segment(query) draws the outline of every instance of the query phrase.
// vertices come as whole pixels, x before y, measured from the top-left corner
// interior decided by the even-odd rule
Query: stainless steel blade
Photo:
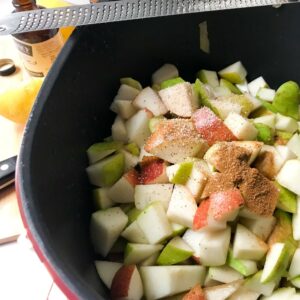
[[[146,18],[160,17],[184,14],[220,10],[243,8],[274,5],[272,6],[279,6],[283,4],[299,2],[299,0],[123,0],[121,1],[114,1],[83,5],[49,9],[45,9],[16,13],[10,15],[4,18],[0,19],[0,35],[14,34],[18,33],[71,26],[76,26],[141,19]]]

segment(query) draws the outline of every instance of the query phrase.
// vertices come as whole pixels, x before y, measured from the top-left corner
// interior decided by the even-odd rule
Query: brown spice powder
[[[274,184],[263,175],[256,169],[248,166],[247,162],[251,154],[247,149],[227,143],[223,143],[222,147],[220,147],[218,156],[219,158],[218,162],[218,167],[223,173],[216,173],[210,177],[203,192],[202,197],[206,197],[215,192],[223,191],[234,188],[239,188],[244,198],[246,207],[250,210],[257,214],[265,216],[271,216],[274,212],[279,195],[278,191]]]

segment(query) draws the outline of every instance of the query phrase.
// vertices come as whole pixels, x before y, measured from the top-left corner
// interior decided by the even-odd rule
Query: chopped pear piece
[[[279,183],[275,181],[274,183],[277,188],[279,191],[279,197],[277,205],[277,207],[287,212],[294,213],[296,213],[297,209],[297,198],[296,194],[290,191],[284,187],[279,184]]]
[[[123,84],[130,86],[138,90],[142,90],[142,86],[139,81],[136,80],[130,77],[125,77],[120,79],[120,83]]]
[[[161,84],[161,82],[162,82],[169,79],[174,78],[179,76],[178,70],[175,65],[169,64],[164,64],[164,65],[154,72],[152,76],[152,83],[155,84]]]
[[[167,119],[161,116],[156,116],[158,117],[154,117],[149,120],[149,128],[151,132],[151,133],[155,132],[155,131],[157,128],[159,123],[162,121],[163,121]]]
[[[299,120],[299,87],[297,83],[292,81],[288,81],[280,86],[276,92],[276,94],[273,102],[273,106],[277,111],[283,115],[285,115],[294,118],[295,120]]]
[[[193,163],[191,162],[183,162],[181,163],[172,165],[172,166],[167,167],[166,171],[170,182],[176,184],[180,184],[184,185],[187,181],[191,173],[193,167]]]
[[[289,270],[289,276],[290,278],[294,278],[300,276],[300,248],[298,248],[295,252],[292,259]]]
[[[239,84],[244,82],[247,75],[247,71],[246,70],[240,61],[237,62],[229,66],[218,72],[219,76],[227,80],[232,83],[237,83]]]
[[[263,271],[261,270],[246,280],[244,286],[245,288],[263,295],[266,296],[267,296],[271,295],[277,284],[277,282],[276,281],[272,281],[267,283],[262,283],[261,280],[262,275]]]
[[[295,240],[299,241],[300,239],[300,198],[298,195],[297,202],[297,210],[295,214],[293,214],[292,224],[293,226],[293,236]]]
[[[88,148],[87,153],[89,159],[89,163],[92,164],[111,154],[120,149],[121,149],[122,145],[122,143],[114,141],[110,142],[106,142],[98,143],[94,144]]]
[[[276,91],[272,89],[264,87],[261,87],[258,91],[256,95],[256,96],[258,99],[266,101],[271,102],[274,100]]]
[[[113,200],[109,198],[108,193],[108,188],[98,188],[93,190],[93,196],[94,206],[97,210],[102,209],[106,209],[112,207],[114,204]]]
[[[248,83],[248,87],[250,94],[254,97],[256,97],[258,92],[261,88],[264,88],[268,86],[263,77],[261,76]]]
[[[257,130],[257,140],[260,141],[264,142],[266,144],[273,144],[274,142],[274,134],[273,129],[268,126],[264,124],[255,122],[254,125]]]
[[[120,235],[128,241],[132,243],[147,244],[148,242],[147,237],[146,239],[145,235],[139,226],[136,221],[133,221]]]
[[[217,87],[219,86],[219,82],[217,73],[214,71],[202,69],[197,73],[197,77],[198,77],[200,81],[206,84],[209,84],[212,88]]]
[[[138,95],[139,91],[138,89],[132,87],[132,86],[125,84],[121,84],[121,85],[118,91],[116,97],[115,95],[114,101],[117,100],[127,100],[131,101],[132,100]]]
[[[177,77],[175,78],[169,79],[162,82],[160,86],[160,89],[163,89],[174,86],[174,85],[185,82],[181,77]]]
[[[295,288],[287,287],[283,288],[280,288],[273,292],[272,295],[266,297],[262,297],[261,300],[281,300],[285,299],[288,300],[292,300],[294,295],[296,294],[296,292]]]
[[[294,132],[298,130],[298,124],[296,120],[290,117],[277,113],[276,115],[276,119],[275,128],[277,130],[294,133]]]
[[[122,176],[124,169],[124,156],[121,152],[108,157],[88,167],[86,170],[91,184],[98,186],[103,187],[109,186],[113,184]]]
[[[268,253],[267,254],[265,263],[263,271],[261,277],[261,281],[262,283],[266,283],[278,280],[283,274],[287,267],[289,260],[289,252],[287,248],[287,245],[283,243],[276,243],[271,246],[271,247]]]
[[[208,287],[204,289],[205,297],[206,300],[225,300],[227,299],[235,292],[240,288],[243,282],[243,281],[241,278],[240,280],[234,281],[230,283],[219,285],[211,287]]]
[[[258,117],[254,119],[253,120],[254,123],[264,124],[273,129],[274,131],[275,127],[275,122],[276,116],[275,114],[272,114],[268,115],[263,115],[265,116]]]
[[[207,277],[220,282],[225,283],[229,283],[243,278],[243,275],[235,270],[225,265],[226,266],[214,267],[210,267],[208,271]]]
[[[225,87],[229,89],[232,93],[237,94],[242,94],[242,93],[239,88],[238,88],[233,84],[229,81],[225,79],[221,78],[220,81],[220,85],[221,87]]]
[[[287,146],[299,159],[300,156],[300,135],[298,134],[294,134],[290,140],[288,141]]]
[[[114,141],[127,142],[128,142],[128,136],[127,131],[124,120],[119,116],[117,116],[112,126],[112,137]]]
[[[97,272],[99,276],[108,289],[109,289],[111,288],[111,284],[114,276],[117,272],[122,266],[122,264],[120,263],[108,261],[95,261],[95,264]]]

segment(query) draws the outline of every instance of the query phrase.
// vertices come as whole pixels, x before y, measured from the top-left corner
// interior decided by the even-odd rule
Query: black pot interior
[[[107,293],[98,278],[93,264],[94,256],[90,243],[88,229],[90,214],[92,210],[89,184],[85,172],[87,162],[85,151],[89,145],[109,135],[114,115],[108,109],[119,85],[119,77],[130,76],[139,80],[145,85],[149,85],[152,72],[166,62],[173,63],[178,67],[183,78],[189,80],[194,80],[196,71],[202,68],[220,69],[238,60],[242,60],[249,73],[248,80],[263,75],[267,82],[274,88],[286,80],[294,80],[300,82],[300,4],[294,4],[281,7],[277,9],[270,7],[215,12],[92,26],[78,29],[68,42],[51,71],[41,91],[26,131],[19,162],[20,190],[26,217],[30,228],[44,254],[70,289],[82,299],[108,299]],[[199,31],[198,24],[203,21],[207,21],[211,51],[210,55],[203,53],[199,47]]]

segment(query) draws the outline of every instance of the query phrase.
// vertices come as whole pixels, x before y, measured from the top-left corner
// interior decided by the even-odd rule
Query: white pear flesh
[[[218,73],[222,78],[226,79],[231,82],[234,83],[240,84],[244,82],[246,78],[247,74],[247,72],[241,61],[237,61],[237,62],[231,65],[230,65],[223,69],[218,72]]]
[[[137,111],[137,109],[133,106],[132,101],[128,100],[114,100],[110,107],[111,110],[119,115],[121,118],[126,120],[133,116]]]
[[[214,231],[199,231],[187,230],[183,236],[183,240],[194,250],[194,256],[199,260],[202,265],[207,266],[221,266],[226,263],[227,255],[229,247],[231,231],[230,227],[228,227],[224,230]]]
[[[276,179],[280,185],[281,185],[300,196],[300,186],[299,182],[300,174],[300,161],[295,159],[291,159],[293,160],[288,160],[283,166],[277,175]]]
[[[90,225],[90,231],[92,242],[94,246],[95,251],[103,256],[106,256],[117,239],[125,227],[128,221],[128,216],[118,207],[112,207],[114,208],[109,208],[105,210],[101,210],[96,212],[92,214]]]
[[[256,292],[265,296],[270,296],[273,292],[277,284],[277,282],[275,281],[264,283],[261,282],[262,270],[261,270],[255,274],[247,279],[245,282],[244,287],[249,290],[252,291]]]
[[[98,274],[103,283],[105,284],[108,289],[110,289],[113,278],[118,270],[122,267],[122,264],[117,262],[105,261],[95,261],[95,266]]]
[[[247,119],[236,113],[232,112],[227,117],[224,121],[224,123],[239,140],[254,140],[256,137],[258,132],[257,130]]]
[[[256,292],[250,291],[242,287],[240,288],[227,299],[230,300],[257,300],[259,298],[260,294]]]
[[[121,236],[130,242],[135,243],[139,243],[143,244],[148,243],[148,241],[143,232],[136,221],[133,221],[121,234]]]
[[[290,300],[293,295],[297,293],[296,292],[295,288],[287,287],[285,288],[280,288],[275,291],[274,292],[273,294],[269,296],[265,296],[260,299],[262,300]]]
[[[119,116],[117,116],[114,121],[113,125],[112,126],[112,137],[114,141],[120,141],[125,143],[128,142],[128,136],[127,131],[124,120]]]
[[[160,84],[164,81],[170,79],[178,77],[179,75],[178,69],[172,64],[165,64],[157,70],[152,74],[152,83],[155,84]]]
[[[158,299],[169,296],[175,295],[182,292],[189,290],[197,284],[203,284],[205,276],[205,268],[202,266],[144,266],[140,268],[141,275],[144,285],[146,299],[150,300],[153,299]]]
[[[248,87],[250,94],[254,97],[256,97],[258,92],[261,88],[264,88],[268,86],[266,82],[262,76],[259,77],[248,83]]]
[[[297,158],[297,156],[287,147],[289,146],[281,145],[275,145],[275,148],[279,154],[282,158],[284,162],[284,163],[289,160]]]
[[[282,115],[278,113],[277,112],[276,117],[275,129],[288,132],[293,133],[298,130],[298,125],[297,121],[290,117]]]
[[[297,248],[295,252],[292,259],[289,270],[289,277],[293,278],[299,276],[300,274],[300,248]]]
[[[138,95],[140,91],[139,90],[132,87],[126,84],[121,84],[116,96],[115,96],[114,100],[132,100]]]
[[[245,227],[243,225],[239,224],[237,226],[233,244],[233,255],[234,257],[239,259],[258,260],[262,259],[263,257],[266,253],[268,249],[268,246],[260,239]]]
[[[167,212],[167,215],[170,221],[174,222],[187,227],[192,228],[194,216],[196,212],[197,208],[196,202],[189,190],[185,187],[181,185],[175,185],[173,191]]]
[[[300,156],[300,135],[298,134],[294,134],[292,138],[288,141],[287,146],[299,159]]]
[[[137,219],[137,222],[150,244],[154,244],[158,243],[171,236],[173,231],[171,226],[166,215],[165,210],[163,206],[160,202],[154,202],[144,209]]]
[[[135,188],[134,199],[136,208],[140,210],[142,210],[151,203],[157,201],[161,202],[166,210],[167,210],[172,194],[174,184],[150,184],[148,185],[136,185]]]
[[[113,186],[109,188],[108,195],[115,203],[130,203],[134,202],[134,185],[123,175]]]
[[[263,124],[273,129],[275,129],[276,115],[274,114],[270,114],[272,115],[267,115],[255,118],[253,120],[254,123],[258,123]]]
[[[271,102],[274,100],[276,92],[274,89],[266,88],[267,87],[263,87],[259,89],[256,95],[256,96],[258,99],[266,101]]]
[[[229,283],[233,281],[238,280],[243,278],[243,275],[235,270],[227,266],[221,266],[219,267],[211,267],[209,268],[207,276],[212,279],[223,283]]]
[[[300,196],[298,196],[297,199],[297,210],[295,214],[293,214],[292,221],[293,232],[293,236],[296,241],[300,241]]]

